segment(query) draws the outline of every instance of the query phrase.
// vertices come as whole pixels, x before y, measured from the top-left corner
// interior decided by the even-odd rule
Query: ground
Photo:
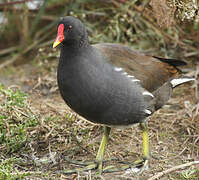
[[[51,53],[46,56],[46,50],[40,49],[33,61],[26,64],[6,68],[0,73],[2,86],[0,93],[1,121],[0,128],[1,136],[0,155],[1,159],[0,170],[0,179],[79,179],[94,179],[94,172],[86,172],[77,174],[67,175],[61,173],[58,171],[74,168],[75,166],[68,162],[67,158],[75,160],[94,160],[99,146],[103,129],[100,125],[93,124],[87,121],[73,112],[64,102],[61,98],[57,87],[56,78],[56,69],[58,61],[57,53]],[[136,175],[130,171],[125,171],[114,173],[106,173],[95,179],[135,179],[146,180],[153,176],[157,173],[189,162],[196,161],[199,157],[199,123],[198,107],[195,90],[193,83],[188,83],[175,89],[172,97],[166,105],[152,116],[149,120],[149,129],[151,156],[149,168],[140,175]],[[134,127],[123,130],[112,129],[110,139],[105,154],[105,159],[115,158],[124,161],[132,162],[141,156],[142,150],[142,139],[141,132],[138,127]],[[194,166],[190,165],[183,169],[178,168],[175,170],[160,177],[160,179],[199,179],[199,163]],[[113,164],[119,164],[118,160],[107,161],[108,165]],[[18,127],[20,132],[15,132]]]

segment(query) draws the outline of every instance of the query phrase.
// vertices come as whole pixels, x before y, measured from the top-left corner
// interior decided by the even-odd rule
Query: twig
[[[10,173],[14,176],[19,175],[25,175],[23,174],[31,175],[35,175],[46,174],[44,172],[40,171],[20,171],[22,172]]]
[[[195,97],[198,101],[198,83],[199,82],[195,81]],[[196,68],[195,75],[195,79],[197,79],[199,72],[199,65],[197,65]]]
[[[48,25],[41,29],[42,30],[37,31],[37,33],[35,33],[33,40],[36,39],[41,39],[40,35],[41,36],[42,36],[43,39],[50,37],[49,34],[50,36],[50,34],[55,32],[55,29],[52,27],[56,26],[54,25],[57,24],[58,20],[57,18],[57,20],[52,22]]]
[[[163,162],[168,161],[175,159],[181,155],[187,148],[186,146],[180,153],[173,157],[167,159],[163,159],[159,161],[165,161]],[[186,142],[190,139],[188,137],[187,140],[184,142]],[[182,143],[185,144],[186,144],[186,143]]]
[[[14,110],[18,112],[19,113],[20,113],[26,117],[28,118],[29,116],[24,112],[16,108]]]
[[[40,16],[40,19],[50,21],[56,21],[58,18],[56,16],[50,15],[44,15]],[[31,14],[29,14],[29,17],[35,17],[38,15],[34,13]]]
[[[52,45],[55,40],[56,39],[52,39],[52,40],[47,41],[38,45],[38,48],[42,47],[46,47],[47,46]]]
[[[56,154],[56,152],[53,153],[51,150],[51,146],[49,142],[49,157],[53,163],[54,165],[58,163],[57,162],[55,158]]]
[[[29,46],[23,51],[20,53],[19,53],[10,59],[5,61],[4,63],[0,64],[0,69],[1,69],[9,65],[14,63],[18,58],[31,50],[35,47],[36,47],[39,42],[40,41],[35,41],[34,43]]]
[[[94,156],[94,154],[86,148],[82,146],[80,142],[78,140],[76,136],[72,134],[72,136],[71,136],[78,146],[84,150],[86,152],[93,156]]]
[[[7,54],[11,52],[12,52],[16,51],[19,47],[20,46],[15,46],[13,47],[8,48],[1,50],[0,51],[0,56]]]
[[[20,53],[20,52],[16,55],[10,59],[5,61],[4,63],[0,64],[0,69],[1,69],[9,65],[14,63],[19,57],[25,54],[36,47],[38,48],[38,46],[40,43],[41,42],[46,38],[47,38],[49,34],[47,32],[46,35],[42,37],[38,40],[35,40],[33,43]]]
[[[9,2],[0,3],[0,6],[6,6],[10,5],[23,4],[27,2],[31,1],[33,0],[23,0],[19,1]]]
[[[44,0],[44,1],[35,19],[32,25],[32,27],[30,31],[30,36],[34,36],[33,35],[40,20],[40,17],[43,15],[47,5],[48,1],[49,0]]]
[[[0,64],[0,69],[1,69],[9,65],[14,63],[20,56],[22,54],[18,54],[16,55],[10,59],[5,61],[4,63]]]
[[[157,34],[162,34],[160,35],[166,39],[171,40],[175,42],[176,41],[175,37],[164,31],[158,28],[157,27],[154,22],[154,19],[149,15],[145,13],[144,8],[143,8],[139,6],[133,5],[133,9],[138,12],[141,13],[142,17],[142,19],[145,23],[149,27],[155,31],[156,31]],[[197,48],[187,44],[181,40],[178,40],[177,43],[182,46],[185,46],[191,50],[195,52],[198,52],[198,49]],[[132,11],[128,11],[132,16],[133,16]]]
[[[16,8],[12,6],[8,6],[4,7],[5,6],[0,6],[0,13],[1,11],[6,12],[15,12],[20,13],[24,11],[24,9],[19,7],[17,8]],[[30,12],[36,12],[39,10],[35,9],[29,9]]]
[[[45,139],[46,142],[48,138],[54,130],[55,128],[56,127],[52,127],[51,129],[46,135],[44,139]]]
[[[176,166],[173,167],[164,171],[158,173],[154,176],[153,176],[147,180],[155,180],[161,177],[162,177],[162,176],[177,170],[180,169],[188,167],[194,165],[199,164],[199,161],[195,161],[191,162],[188,163],[184,164],[183,164]]]

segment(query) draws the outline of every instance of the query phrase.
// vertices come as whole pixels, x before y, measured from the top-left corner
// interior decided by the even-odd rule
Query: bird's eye
[[[71,30],[72,28],[71,24],[69,27],[68,25],[68,29]]]

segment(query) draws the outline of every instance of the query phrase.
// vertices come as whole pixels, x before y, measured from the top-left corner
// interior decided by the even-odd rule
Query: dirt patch
[[[25,145],[27,147],[21,151],[20,150],[12,154],[4,155],[0,153],[4,160],[11,157],[21,158],[23,162],[16,161],[13,166],[19,172],[31,172],[27,179],[94,179],[93,172],[81,173],[77,175],[65,175],[58,173],[58,171],[76,167],[67,161],[67,158],[84,161],[87,160],[94,160],[100,143],[102,132],[102,127],[91,123],[76,114],[64,103],[59,94],[56,81],[56,74],[57,58],[45,59],[41,61],[36,58],[32,63],[6,69],[0,74],[2,83],[7,87],[16,86],[23,91],[27,93],[32,112],[37,115],[38,125],[28,131],[30,139]],[[157,173],[175,166],[199,159],[199,124],[198,105],[195,99],[195,93],[192,84],[188,83],[175,89],[172,97],[166,105],[152,116],[149,121],[149,130],[151,153],[151,157],[148,170],[137,176],[130,171],[126,171],[115,173],[102,174],[98,179],[147,179]],[[117,158],[121,161],[126,161],[131,162],[141,157],[142,149],[142,142],[141,131],[136,127],[123,130],[112,130],[109,142],[105,154],[105,159]],[[197,170],[199,166],[190,166],[184,170],[180,169],[165,175],[160,179],[187,179],[186,176],[194,179],[198,178]],[[106,163],[109,165],[119,163],[113,160]]]

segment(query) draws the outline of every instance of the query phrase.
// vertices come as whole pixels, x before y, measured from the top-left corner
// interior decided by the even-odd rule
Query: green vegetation
[[[12,158],[8,158],[10,159],[2,160],[0,163],[0,179],[5,180],[12,180],[23,179],[29,175],[29,173],[23,172],[25,173],[18,172],[17,169],[14,169],[14,163],[18,162],[17,161],[17,159]]]
[[[27,95],[18,89],[4,88],[4,86],[0,84],[0,138],[0,142],[1,146],[0,147],[4,152],[8,153],[12,153],[23,149],[26,145],[26,144],[29,140],[28,128],[36,126],[38,123],[36,116],[32,113],[27,100]]]
[[[2,79],[9,78],[8,83],[0,84],[0,179],[8,180],[29,178],[36,179],[77,179],[79,175],[60,176],[56,171],[77,167],[68,162],[67,158],[75,160],[93,160],[99,145],[102,130],[100,126],[89,123],[69,110],[61,99],[57,90],[56,79],[56,70],[59,50],[52,50],[52,44],[56,36],[58,18],[67,15],[75,16],[82,20],[86,25],[91,43],[106,42],[122,43],[130,46],[147,54],[152,54],[166,57],[183,59],[196,64],[199,56],[199,31],[198,8],[195,4],[195,0],[191,1],[183,0],[176,1],[156,0],[145,1],[135,0],[60,0],[46,0],[41,3],[41,8],[34,10],[28,9],[27,4],[17,4],[17,8],[13,5],[0,5],[0,11],[7,20],[1,24],[0,33],[0,75]],[[185,162],[191,158],[196,159],[199,153],[198,128],[198,105],[196,104],[186,109],[183,101],[195,102],[194,89],[186,84],[183,88],[176,89],[171,103],[152,117],[150,121],[150,140],[152,151],[152,158],[149,171],[144,172],[140,179],[147,179],[156,173]],[[105,159],[117,158],[123,161],[133,161],[141,152],[141,137],[138,129],[134,128],[121,131],[112,131],[110,142],[105,155]],[[199,173],[197,165],[192,168],[177,171],[164,175],[165,179],[193,180],[198,179]],[[88,179],[92,177],[90,173],[80,175],[80,179]],[[116,174],[105,174],[103,179],[111,179]],[[121,172],[119,179],[132,176]],[[22,92],[23,86],[30,87],[31,91]],[[193,118],[189,116],[187,112],[192,111]],[[24,62],[32,63],[24,67]],[[12,64],[20,65],[22,66],[8,66]],[[195,70],[188,73],[196,74]],[[19,1],[11,1],[15,4]],[[17,77],[23,76],[23,80]]]
[[[0,164],[0,179],[11,180],[22,179],[30,174],[25,172],[23,173],[18,171],[14,164],[22,161],[18,158],[14,157],[9,158],[9,155],[19,152],[19,151],[24,152],[30,147],[27,145],[30,139],[30,134],[28,133],[28,129],[37,125],[38,124],[36,116],[32,113],[27,100],[27,95],[21,91],[17,88],[6,88],[0,83],[0,147],[1,151],[0,155],[1,159]]]
[[[199,169],[195,169],[191,168],[189,169],[184,171],[181,176],[184,180],[197,180],[199,176]]]
[[[183,0],[173,2],[164,0],[160,1],[156,0],[146,1],[133,0],[133,1],[118,0],[108,1],[103,0],[95,1],[86,0],[64,1],[45,0],[41,3],[40,8],[33,11],[29,9],[26,4],[19,4],[17,9],[13,8],[2,8],[3,15],[8,20],[1,24],[0,35],[0,39],[2,46],[0,43],[0,56],[4,56],[5,61],[4,65],[0,65],[0,69],[21,59],[29,55],[40,47],[51,47],[56,33],[56,24],[59,17],[70,15],[78,17],[87,25],[90,37],[92,43],[103,42],[114,42],[126,44],[132,46],[136,49],[158,54],[162,56],[175,57],[186,57],[193,58],[198,57],[198,35],[199,26],[198,7],[196,1],[190,1],[190,2]],[[7,7],[6,2],[3,7]],[[6,43],[9,47],[4,47]],[[15,7],[14,5],[16,2],[10,7]]]

